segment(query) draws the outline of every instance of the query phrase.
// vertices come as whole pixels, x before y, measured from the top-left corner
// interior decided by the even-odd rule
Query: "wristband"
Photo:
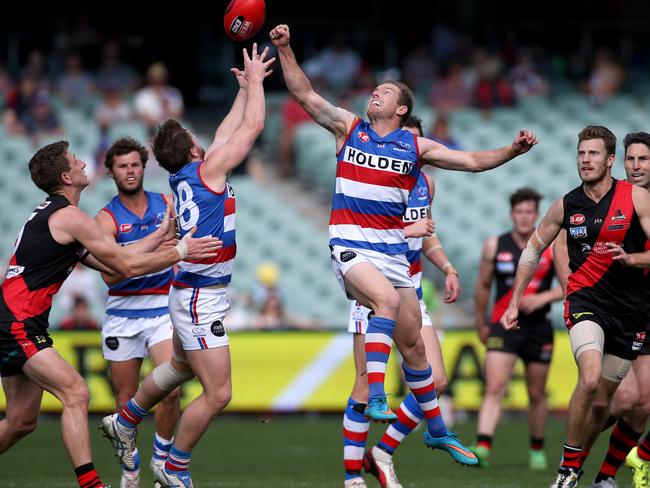
[[[183,260],[187,258],[188,254],[188,247],[187,243],[185,239],[181,239],[175,247],[175,248],[179,254],[180,258],[180,260]]]

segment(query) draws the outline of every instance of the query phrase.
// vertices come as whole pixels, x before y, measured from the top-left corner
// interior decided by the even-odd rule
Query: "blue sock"
[[[344,445],[344,456],[345,480],[356,478],[361,476],[361,472],[365,448],[369,427],[369,421],[362,412],[366,405],[360,404],[350,397],[345,411],[343,423]]]
[[[173,443],[173,438],[169,440],[164,439],[156,433],[154,439],[153,452],[152,457],[159,461],[163,461],[167,459],[170,450]]]
[[[424,415],[413,393],[410,393],[403,401],[396,413],[398,418],[394,423],[390,424],[386,431],[378,443],[377,446],[386,452],[392,455],[397,448],[408,434],[417,427]]]
[[[440,413],[435,386],[432,376],[432,370],[430,366],[425,370],[420,371],[411,369],[404,364],[403,367],[406,385],[410,388],[422,411],[427,424],[427,429],[430,435],[437,437],[441,437],[447,435],[448,431]]]
[[[178,474],[185,474],[189,472],[189,466],[191,458],[191,451],[182,451],[178,449],[172,445],[170,450],[169,455],[165,464],[165,470],[169,473]]]
[[[390,355],[392,344],[392,338],[395,327],[395,321],[384,317],[380,317],[373,315],[368,322],[368,325],[365,337],[365,342],[366,362],[368,375],[369,399],[379,396],[385,395],[384,381],[386,368]]]
[[[117,419],[118,423],[126,427],[131,428],[135,428],[150,411],[141,408],[132,397],[127,403],[119,414]]]

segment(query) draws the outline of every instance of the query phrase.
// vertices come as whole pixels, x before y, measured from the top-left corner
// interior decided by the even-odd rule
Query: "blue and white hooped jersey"
[[[421,172],[416,184],[411,193],[406,211],[403,218],[405,226],[427,217],[431,201],[430,191],[427,177]],[[406,256],[410,264],[410,272],[418,298],[422,299],[422,289],[421,285],[422,275],[422,255],[423,237],[416,238],[414,237],[407,239],[409,249]]]
[[[169,180],[174,196],[178,227],[182,237],[196,225],[197,229],[193,237],[203,237],[208,236],[217,237],[223,241],[223,247],[217,251],[216,257],[200,261],[182,261],[178,264],[179,270],[173,282],[174,286],[197,288],[230,283],[236,250],[235,229],[235,198],[233,189],[227,181],[224,192],[219,193],[210,189],[201,178],[200,169],[202,162],[192,162],[187,164],[178,172],[169,176]]]
[[[356,119],[341,150],[337,155],[337,171],[329,229],[330,245],[365,249],[391,255],[404,254],[409,250],[403,231],[404,224],[403,219],[411,191],[414,187],[420,173],[417,137],[408,131],[400,128],[383,137],[379,136],[371,127],[368,122]]]
[[[171,267],[157,272],[124,280],[116,284],[109,286],[106,314],[122,317],[137,318],[160,316],[168,313],[168,297],[169,289],[173,279],[173,272]],[[161,193],[145,192],[147,197],[147,210],[142,218],[134,214],[124,206],[117,195],[102,209],[112,217],[116,227],[116,240],[119,245],[126,246],[137,242],[153,232],[159,227],[164,218],[167,202]]]

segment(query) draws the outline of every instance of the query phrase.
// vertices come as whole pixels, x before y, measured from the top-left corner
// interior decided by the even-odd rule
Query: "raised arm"
[[[481,255],[479,267],[479,271],[475,288],[475,305],[474,309],[475,317],[475,325],[480,339],[482,343],[486,343],[490,333],[490,328],[486,321],[488,310],[488,305],[494,271],[494,258],[496,254],[497,244],[497,237],[490,237],[484,243]]]
[[[288,90],[296,100],[317,123],[334,134],[337,140],[337,150],[341,147],[356,117],[351,113],[333,105],[315,92],[309,80],[298,64],[290,45],[290,34],[288,25],[278,25],[270,33],[270,38],[277,49],[284,77]]]
[[[261,55],[257,53],[257,48],[254,44],[250,57],[246,49],[243,50],[244,66],[248,83],[246,101],[243,109],[244,113],[241,123],[227,141],[215,148],[206,156],[205,163],[201,169],[201,176],[217,191],[221,191],[225,186],[225,181],[227,174],[244,160],[250,151],[255,141],[264,128],[265,114],[265,101],[263,83],[267,70],[275,59],[265,60],[266,50]]]
[[[214,257],[217,249],[224,244],[216,238],[207,238],[193,239],[189,232],[177,246],[165,248],[155,253],[133,253],[106,238],[96,221],[76,207],[69,206],[54,213],[49,220],[49,226],[54,239],[61,244],[68,244],[76,241],[80,243],[102,264],[115,271],[124,278],[128,278],[158,271],[170,266],[184,259],[208,259]]]
[[[461,151],[449,149],[443,145],[423,137],[418,137],[418,145],[422,162],[446,169],[473,172],[479,172],[495,168],[518,156],[528,152],[538,141],[535,135],[527,129],[522,129],[517,134],[512,144],[508,146],[493,150],[473,151]]]
[[[517,327],[518,315],[521,299],[523,294],[534,274],[539,262],[541,255],[546,248],[555,240],[561,229],[564,216],[563,203],[563,199],[558,199],[549,209],[537,228],[529,240],[526,247],[522,253],[516,272],[513,288],[513,293],[508,308],[499,321],[502,326],[509,330]]]
[[[206,159],[214,149],[225,143],[241,124],[244,116],[247,96],[248,84],[247,73],[239,68],[234,67],[229,70],[234,74],[239,85],[239,89],[232,106],[228,113],[216,130],[212,143],[206,152]],[[259,57],[263,61],[268,55],[268,46]],[[274,70],[268,69],[265,74],[265,77],[269,76]],[[253,43],[253,50],[257,51],[257,44]],[[268,63],[272,63],[276,58],[268,60]]]

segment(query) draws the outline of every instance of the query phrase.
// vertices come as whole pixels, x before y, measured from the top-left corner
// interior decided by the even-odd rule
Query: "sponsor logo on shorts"
[[[223,337],[225,334],[225,329],[222,322],[218,320],[214,322],[213,322],[210,328],[212,334],[216,336],[217,337]]]
[[[105,344],[107,348],[113,351],[117,350],[119,347],[119,341],[117,337],[114,337],[110,336],[112,337],[107,337],[105,340]]]
[[[643,332],[639,332],[635,333],[635,337],[632,344],[632,351],[639,351],[641,348],[644,342],[645,342],[646,333],[645,331]]]
[[[355,252],[348,250],[340,253],[340,261],[345,263],[350,261],[356,257],[357,255]]]
[[[368,134],[362,131],[359,131],[358,134],[359,139],[363,142],[365,143],[369,141],[369,137]]]
[[[617,209],[615,213],[616,214],[611,217],[611,221],[626,220],[626,216],[623,213],[621,209]]]
[[[206,335],[206,331],[204,327],[197,326],[192,328],[192,332],[195,338],[196,337],[203,337]]]
[[[569,229],[571,237],[575,239],[582,238],[586,238],[587,236],[587,227],[585,226],[581,226],[577,227],[574,227]]]
[[[351,315],[354,320],[362,320],[366,317],[364,311],[361,306],[358,305],[354,307],[354,308]]]
[[[580,225],[584,223],[585,221],[585,216],[582,214],[573,214],[575,215],[571,215],[569,220],[571,225]]]
[[[504,347],[504,342],[503,338],[499,337],[494,337],[494,336],[488,338],[486,345],[488,349],[503,349]]]
[[[119,232],[122,233],[128,233],[132,231],[133,229],[133,225],[131,224],[121,224],[119,227]]]
[[[584,316],[593,316],[593,313],[591,312],[580,312],[576,313],[572,313],[574,320],[577,320]]]

